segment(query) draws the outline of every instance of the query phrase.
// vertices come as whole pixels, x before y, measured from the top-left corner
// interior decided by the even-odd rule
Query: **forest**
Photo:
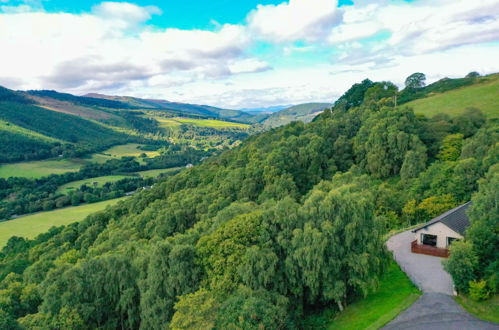
[[[490,293],[498,290],[497,186],[499,178],[499,120],[485,117],[479,109],[470,109],[455,117],[437,114],[431,118],[415,115],[412,109],[396,103],[399,90],[393,83],[365,81],[355,85],[332,107],[307,124],[296,122],[249,137],[240,146],[207,159],[200,165],[164,179],[152,188],[102,212],[90,216],[81,222],[54,229],[31,240],[13,236],[0,254],[0,328],[19,329],[164,329],[286,329],[300,328],[300,320],[309,310],[334,306],[339,310],[375,290],[379,279],[391,258],[384,245],[384,237],[389,230],[417,224],[471,199],[473,203],[469,238],[454,246],[447,267],[462,293],[481,285]],[[423,88],[415,84],[406,88]]]

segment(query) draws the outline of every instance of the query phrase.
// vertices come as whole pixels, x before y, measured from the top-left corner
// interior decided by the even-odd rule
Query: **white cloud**
[[[250,13],[248,17],[248,24],[253,33],[264,39],[275,42],[291,42],[301,40],[312,42],[321,40],[328,34],[333,26],[341,23],[341,12],[337,6],[337,1],[329,0],[291,0],[288,2],[284,2],[278,5],[259,5],[256,10]]]
[[[357,0],[354,6],[337,7],[337,0],[292,0],[273,6],[259,6],[248,14],[245,25],[213,24],[213,30],[160,29],[149,24],[150,17],[161,14],[155,6],[142,7],[132,3],[104,2],[93,7],[87,14],[45,13],[40,1],[33,0],[24,3],[29,7],[0,6],[0,42],[1,48],[0,83],[15,89],[54,89],[75,93],[97,92],[144,97],[165,98],[175,101],[209,104],[231,108],[254,107],[315,101],[333,101],[354,83],[368,77],[374,80],[392,80],[400,85],[406,76],[417,71],[425,72],[431,81],[447,76],[457,77],[474,70],[484,73],[499,72],[499,3],[495,0],[468,1],[464,0],[422,0],[414,2],[379,0]],[[252,54],[262,41],[273,44],[258,56]]]

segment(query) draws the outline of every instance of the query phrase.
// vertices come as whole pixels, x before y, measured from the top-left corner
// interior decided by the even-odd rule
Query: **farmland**
[[[161,127],[168,128],[177,127],[181,125],[187,125],[197,127],[202,127],[219,129],[232,128],[245,129],[250,127],[250,125],[240,123],[209,119],[202,119],[190,118],[176,117],[168,118],[155,116],[151,118],[153,118],[159,122]]]
[[[137,157],[144,153],[149,157],[154,157],[160,154],[156,151],[143,151],[139,149],[140,144],[131,143],[128,144],[116,146],[100,153],[96,153],[87,158],[59,159],[55,159],[36,161],[23,162],[0,165],[0,178],[7,178],[12,176],[30,178],[40,178],[52,174],[61,174],[73,171],[77,171],[83,166],[91,162],[95,162],[102,163],[108,160],[119,158],[126,156]]]
[[[110,176],[105,176],[93,178],[82,180],[74,181],[61,186],[55,193],[66,194],[79,188],[80,186],[85,185],[95,187],[99,187],[103,185],[108,182],[114,182],[131,176],[117,175],[112,175]]]
[[[178,172],[184,168],[182,167],[174,167],[176,168],[161,169],[157,169],[144,171],[136,172],[136,174],[137,174],[144,178],[151,178],[156,177],[161,174],[169,174]]]
[[[108,206],[113,205],[125,199],[127,197],[79,206],[66,208],[47,212],[42,212],[18,218],[14,220],[0,222],[0,247],[3,247],[11,236],[17,236],[29,238],[34,238],[39,234],[45,232],[52,227],[64,225],[83,220],[87,215],[104,209]]]
[[[487,116],[493,118],[499,117],[499,78],[495,75],[484,80],[483,82],[443,93],[438,93],[431,96],[410,102],[405,105],[413,108],[416,114],[422,114],[430,117],[438,113],[444,113],[452,116],[461,114],[467,108],[475,108],[479,109]]]

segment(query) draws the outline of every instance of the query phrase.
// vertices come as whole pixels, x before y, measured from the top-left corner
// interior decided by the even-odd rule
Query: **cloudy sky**
[[[173,101],[207,104],[228,108],[245,108],[317,101],[333,101],[354,83],[366,78],[374,80],[391,80],[400,86],[409,74],[417,71],[426,73],[429,83],[444,77],[460,77],[471,71],[486,73],[499,72],[499,0],[361,0],[357,1],[341,0],[180,0],[117,2],[50,0],[0,0],[0,85],[15,89],[52,89],[78,94],[91,92],[167,99]]]

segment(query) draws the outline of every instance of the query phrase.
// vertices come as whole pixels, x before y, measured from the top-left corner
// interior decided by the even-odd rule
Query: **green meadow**
[[[60,226],[83,220],[87,215],[104,209],[108,206],[113,205],[125,199],[126,197],[116,199],[90,204],[51,211],[38,213],[22,217],[12,220],[0,222],[0,248],[4,246],[10,237],[17,236],[28,238],[34,238],[39,234],[45,232],[54,226]]]
[[[102,163],[108,160],[119,158],[126,156],[137,157],[144,153],[149,157],[154,157],[160,154],[156,151],[143,151],[139,149],[140,144],[130,143],[113,147],[103,152],[94,154],[87,158],[62,159],[64,158],[46,160],[23,162],[0,165],[0,178],[7,178],[12,176],[16,177],[35,178],[39,178],[53,174],[61,174],[72,171],[75,172],[79,170],[82,166],[91,162],[95,162]]]
[[[34,178],[38,178],[52,174],[62,174],[68,172],[77,172],[86,162],[80,159],[51,159],[53,160],[33,161],[16,163],[0,165],[0,178],[17,177]]]
[[[499,78],[495,76],[485,78],[483,82],[443,93],[435,94],[426,98],[420,99],[404,104],[414,109],[415,113],[424,115],[430,117],[438,113],[444,113],[452,116],[460,114],[467,108],[479,108],[487,117],[499,117]]]
[[[239,123],[218,120],[208,119],[201,119],[178,117],[168,118],[156,116],[150,117],[158,121],[161,127],[168,128],[177,127],[181,125],[188,125],[197,127],[220,128],[218,129],[229,128],[235,128],[244,129],[250,127],[250,125]]]
[[[150,158],[158,156],[160,152],[154,151],[144,151],[137,148],[143,145],[140,144],[130,143],[131,144],[119,145],[111,148],[107,150],[100,153],[96,153],[91,156],[89,160],[93,162],[97,162],[102,163],[108,160],[113,159],[124,157],[139,157],[142,153],[146,154],[146,156]]]
[[[178,172],[184,168],[182,167],[176,167],[174,168],[162,169],[158,169],[143,171],[136,172],[136,174],[137,174],[144,178],[152,178],[156,177],[161,174],[170,174]]]
[[[100,187],[108,182],[114,182],[131,176],[119,175],[111,175],[109,176],[105,176],[75,181],[68,183],[59,187],[56,193],[66,194],[74,190],[77,190],[80,186],[85,185],[95,187]]]

